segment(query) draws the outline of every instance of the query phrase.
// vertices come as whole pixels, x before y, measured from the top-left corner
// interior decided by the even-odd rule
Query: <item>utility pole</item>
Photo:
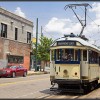
[[[37,52],[38,48],[37,50],[38,38],[38,19],[37,17],[36,26],[36,60],[35,71],[37,71]]]
[[[43,35],[42,30],[42,25],[41,27],[41,40]],[[40,70],[41,72],[42,63],[40,65]]]

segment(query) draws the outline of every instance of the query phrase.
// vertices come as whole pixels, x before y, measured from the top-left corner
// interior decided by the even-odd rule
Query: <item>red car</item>
[[[0,69],[0,77],[13,77],[13,78],[17,76],[21,76],[26,77],[27,73],[27,69],[20,65],[18,66],[11,66],[7,68]]]

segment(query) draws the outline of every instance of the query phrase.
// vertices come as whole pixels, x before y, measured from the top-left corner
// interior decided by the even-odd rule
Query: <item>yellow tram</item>
[[[64,35],[64,37],[60,38],[54,42],[51,46],[50,51],[50,79],[52,86],[51,90],[53,90],[56,88],[52,87],[56,84],[58,84],[58,86],[57,90],[67,91],[68,92],[72,92],[85,93],[97,87],[99,78],[100,58],[100,49],[96,46],[90,43],[89,42],[85,37],[80,37],[76,36],[72,33],[69,35]]]

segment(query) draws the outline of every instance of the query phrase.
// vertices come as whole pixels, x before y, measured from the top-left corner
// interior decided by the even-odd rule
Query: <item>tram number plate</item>
[[[59,46],[76,46],[76,42],[72,41],[58,41],[57,44]]]

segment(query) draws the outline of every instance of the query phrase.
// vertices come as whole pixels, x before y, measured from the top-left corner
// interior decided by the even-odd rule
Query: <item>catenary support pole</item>
[[[37,50],[38,40],[38,19],[37,17],[36,26],[36,60],[35,71],[37,71],[37,52],[38,48]]]

